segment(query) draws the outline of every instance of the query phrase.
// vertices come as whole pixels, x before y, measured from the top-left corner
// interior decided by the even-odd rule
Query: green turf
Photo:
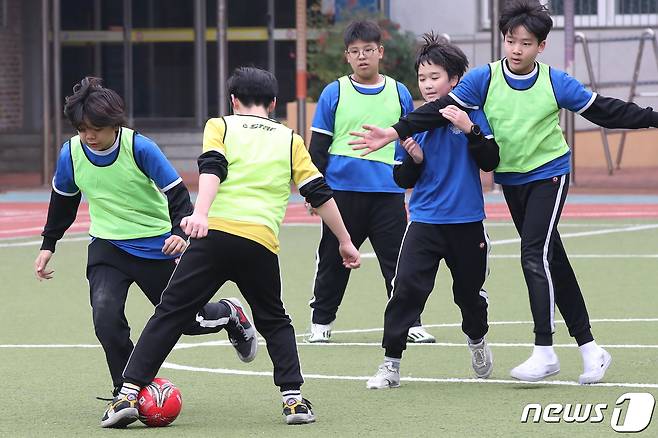
[[[362,268],[354,273],[334,327],[333,346],[299,345],[304,374],[330,378],[309,377],[302,390],[315,404],[318,421],[312,425],[289,427],[282,422],[279,393],[272,383],[271,366],[264,344],[253,364],[239,363],[230,345],[208,345],[174,350],[166,362],[189,367],[228,371],[224,374],[163,368],[159,374],[174,381],[183,392],[184,411],[171,427],[154,431],[137,423],[127,432],[102,430],[98,423],[105,405],[93,397],[108,394],[109,380],[104,358],[93,333],[85,274],[86,242],[61,242],[52,263],[55,279],[40,283],[34,279],[31,267],[39,246],[3,247],[0,241],[0,265],[2,316],[0,323],[0,372],[2,376],[0,436],[107,436],[118,433],[148,436],[293,436],[480,436],[484,437],[573,436],[590,437],[615,436],[609,424],[616,399],[625,392],[650,392],[658,399],[658,388],[511,384],[507,383],[458,383],[403,381],[399,389],[383,391],[366,391],[364,378],[373,374],[382,358],[381,331],[343,333],[339,331],[382,328],[386,295],[376,259],[364,258]],[[563,238],[584,293],[592,319],[658,318],[658,258],[579,258],[575,255],[628,254],[658,254],[658,232],[654,229]],[[626,344],[658,345],[658,322],[593,322],[593,330],[599,344],[608,345],[614,359],[605,382],[658,384],[658,348],[620,348]],[[299,335],[308,330],[310,314],[308,304],[315,265],[315,247],[320,234],[317,227],[283,227],[281,261],[286,305]],[[519,243],[495,244],[490,262],[491,274],[486,285],[490,298],[491,322],[530,321],[528,299],[518,258]],[[458,344],[449,346],[409,346],[402,364],[402,377],[472,379],[469,357],[459,326],[429,328],[439,342]],[[521,424],[520,415],[526,403],[608,403],[604,422],[597,424]],[[460,323],[458,308],[452,302],[449,274],[443,265],[423,317],[425,325]],[[561,361],[561,373],[552,381],[576,381],[583,365],[564,324],[559,323],[555,340]],[[509,370],[528,356],[531,346],[494,345],[495,369],[491,379],[509,380]],[[532,343],[532,324],[492,324],[488,338],[493,344]],[[153,310],[137,288],[132,289],[126,308],[135,337]],[[562,235],[628,227],[631,221],[563,221]],[[517,238],[510,224],[492,223],[488,230],[493,242]],[[227,339],[223,333],[204,337],[183,337],[181,342],[186,344]],[[65,344],[66,348],[19,348],[6,345]],[[658,413],[651,424],[640,436],[658,436]],[[226,285],[219,293],[226,297],[237,293],[234,285]],[[260,372],[268,375],[234,375],[230,370]],[[364,343],[358,346],[336,345],[342,343]],[[92,348],[80,348],[78,344],[90,344]],[[653,222],[633,220],[633,224]],[[371,252],[369,245],[362,252]]]

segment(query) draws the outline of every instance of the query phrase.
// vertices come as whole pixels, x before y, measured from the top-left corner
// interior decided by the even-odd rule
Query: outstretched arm
[[[380,149],[389,143],[398,139],[405,139],[416,133],[427,131],[435,128],[447,125],[449,122],[440,111],[448,105],[454,105],[464,109],[451,96],[444,96],[439,99],[425,104],[404,116],[394,125],[388,128],[382,128],[371,125],[363,125],[365,132],[351,132],[351,134],[358,138],[348,143],[356,150],[364,150],[363,156]]]
[[[622,100],[614,98],[597,95],[592,103],[581,115],[588,120],[600,126],[611,129],[618,128],[624,128],[635,129],[653,127],[658,127],[658,112],[654,111],[651,107],[643,108],[632,102],[626,102]]]

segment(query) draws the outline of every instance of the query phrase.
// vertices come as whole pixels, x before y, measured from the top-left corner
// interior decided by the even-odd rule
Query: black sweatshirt
[[[46,224],[42,233],[43,239],[41,249],[46,250],[55,251],[56,242],[61,239],[67,229],[72,225],[75,220],[81,197],[80,192],[73,196],[65,196],[58,193],[53,190],[51,194]],[[168,206],[169,214],[172,225],[171,233],[184,238],[187,237],[180,227],[180,222],[182,218],[191,214],[193,209],[190,199],[189,193],[185,185],[182,181],[165,192],[168,202]]]

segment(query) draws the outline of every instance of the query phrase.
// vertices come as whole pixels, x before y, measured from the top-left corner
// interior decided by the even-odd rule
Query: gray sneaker
[[[472,367],[475,373],[478,378],[488,378],[491,374],[493,370],[493,355],[484,338],[482,338],[481,342],[477,344],[472,344],[468,341],[467,343],[471,353],[472,363]]]
[[[399,387],[400,383],[400,379],[399,370],[394,368],[391,362],[385,362],[379,366],[376,374],[368,380],[366,385],[368,389],[382,389]]]
[[[241,302],[236,298],[227,298],[219,301],[226,303],[231,308],[231,313],[229,321],[225,327],[229,340],[235,349],[239,359],[244,362],[251,362],[256,356],[258,344],[258,339],[255,328],[248,318],[244,310]]]

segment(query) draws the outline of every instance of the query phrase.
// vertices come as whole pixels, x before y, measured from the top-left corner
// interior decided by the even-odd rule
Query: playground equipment
[[[639,36],[625,36],[589,39],[582,31],[575,34],[575,43],[582,43],[584,56],[590,82],[589,87],[596,92],[601,88],[610,88],[630,86],[628,101],[633,101],[638,97],[658,97],[658,92],[637,92],[637,86],[658,85],[658,80],[649,80],[639,81],[639,74],[645,45],[648,40],[652,42],[654,58],[658,67],[658,38],[654,30],[649,28],[642,31]],[[632,79],[630,82],[611,81],[613,82],[597,82],[594,71],[589,43],[625,42],[626,41],[631,42],[638,41],[637,55],[635,61]],[[600,129],[605,157],[609,174],[613,175],[613,164],[608,139],[608,129],[601,127]],[[626,131],[624,130],[621,135],[615,163],[617,169],[620,169],[626,138]]]

